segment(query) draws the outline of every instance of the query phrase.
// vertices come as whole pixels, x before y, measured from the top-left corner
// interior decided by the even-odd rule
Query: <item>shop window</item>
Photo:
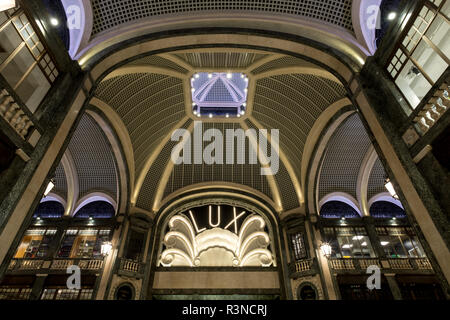
[[[441,1],[436,7],[436,3],[427,2],[422,9],[410,27],[407,33],[402,39],[397,50],[386,67],[388,72],[413,109],[417,107],[425,96],[446,70],[449,64],[450,54],[450,43],[448,40],[450,36],[450,24],[448,20],[450,1]]]
[[[70,229],[65,232],[58,254],[58,258],[93,258],[98,259],[103,258],[101,251],[101,245],[105,242],[110,241],[110,230],[108,229]]]
[[[93,295],[93,288],[82,289],[78,289],[56,288],[45,288],[41,296],[41,300],[91,300]]]
[[[364,227],[325,227],[323,230],[326,241],[331,245],[332,251],[331,258],[364,258],[375,257],[375,255],[370,240]]]
[[[376,201],[370,206],[370,210],[369,211],[371,216],[378,219],[382,219],[382,218],[386,219],[390,219],[394,218],[398,219],[402,219],[406,218],[406,214],[404,210],[400,207],[390,202],[386,201]]]
[[[59,73],[57,68],[24,12],[20,10],[15,12],[11,10],[9,11],[0,13],[0,21],[3,21],[3,27],[0,31],[0,72],[15,92],[27,106],[31,113],[35,111],[57,77]]]
[[[40,203],[33,216],[33,218],[37,218],[38,217],[46,219],[51,218],[61,218],[63,215],[65,210],[62,204],[56,201],[48,201]]]
[[[386,255],[391,258],[421,258],[426,257],[425,253],[417,237],[414,233],[413,229],[408,227],[377,227],[376,230],[382,247]]]
[[[50,248],[50,244],[56,234],[57,229],[31,229],[26,232],[22,240],[14,257],[19,259],[22,258],[27,259],[42,258],[47,257]]]
[[[109,203],[104,201],[96,201],[88,204],[83,207],[75,214],[75,218],[84,218],[82,219],[91,218],[105,218],[105,219],[109,218],[113,218],[115,214],[115,210],[113,206]]]
[[[0,286],[0,300],[28,300],[30,297],[32,290],[32,288],[22,288],[6,286]]]
[[[324,218],[331,218],[329,219],[338,218],[356,218],[360,217],[360,216],[356,210],[349,205],[341,201],[328,201],[321,206],[320,211],[320,216]]]
[[[299,260],[304,259],[308,256],[307,255],[303,234],[299,232],[294,234],[290,235],[292,249],[293,249],[294,256],[295,260]]]
[[[142,253],[144,244],[145,234],[134,230],[130,230],[130,234],[129,239],[126,256],[126,259],[134,260],[135,261],[139,261],[141,258]]]

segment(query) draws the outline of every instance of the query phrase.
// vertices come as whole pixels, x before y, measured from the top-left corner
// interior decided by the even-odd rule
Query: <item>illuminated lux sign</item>
[[[14,0],[1,0],[0,3],[0,12],[3,11],[8,10],[15,7],[16,5],[16,1]]]
[[[204,211],[202,216],[195,214],[193,209],[188,211],[188,215],[178,214],[170,218],[167,231],[163,238],[163,249],[160,256],[159,263],[163,266],[264,266],[276,265],[272,252],[268,249],[271,241],[266,229],[266,224],[263,218],[256,214],[248,213],[244,210],[238,212],[237,208],[233,207],[232,214],[223,212],[221,206],[211,206],[207,207],[207,220]]]

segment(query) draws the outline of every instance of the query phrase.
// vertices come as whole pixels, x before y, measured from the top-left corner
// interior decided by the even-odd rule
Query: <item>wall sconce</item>
[[[322,243],[320,246],[320,250],[323,255],[327,258],[329,258],[331,256],[332,250],[331,245],[327,243]]]
[[[0,12],[3,11],[8,10],[12,8],[16,7],[16,1],[14,0],[3,0],[1,1],[0,2]]]
[[[104,242],[101,246],[101,254],[106,257],[107,256],[109,255],[112,249],[112,243],[110,242]]]
[[[45,191],[44,192],[44,197],[46,197],[51,191],[54,187],[55,186],[54,179],[51,179],[48,184]]]
[[[392,183],[388,177],[385,181],[385,187],[389,193],[392,197],[398,200],[399,198],[396,192]]]

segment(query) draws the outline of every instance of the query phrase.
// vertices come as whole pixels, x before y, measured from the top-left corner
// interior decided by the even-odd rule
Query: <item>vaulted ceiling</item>
[[[151,212],[159,209],[162,203],[177,193],[199,184],[224,185],[233,188],[243,188],[269,200],[278,211],[298,210],[304,206],[306,181],[302,179],[309,167],[316,146],[321,142],[320,137],[327,129],[332,116],[344,108],[354,110],[346,96],[348,92],[334,76],[312,63],[296,58],[268,52],[229,48],[211,48],[207,49],[195,49],[142,57],[126,64],[111,72],[98,86],[90,107],[94,113],[97,108],[114,130],[121,131],[122,152],[126,153],[131,205],[144,212]],[[261,164],[188,164],[174,165],[170,157],[176,142],[169,139],[174,130],[182,128],[192,132],[196,118],[191,112],[192,108],[190,78],[197,72],[244,72],[249,78],[248,102],[246,115],[240,118],[228,119],[220,117],[211,119],[201,118],[204,131],[214,128],[223,132],[227,129],[257,129],[279,129],[280,165],[278,172],[273,176],[260,175]],[[331,192],[344,192],[357,199],[357,175],[372,144],[358,116],[355,112],[335,132],[329,142],[321,164],[316,202]],[[94,120],[88,116],[84,116],[69,146],[69,153],[75,153],[74,160],[80,181],[80,197],[88,190],[97,189],[113,194],[117,192],[113,185],[117,178],[111,180],[103,167],[95,167],[95,163],[110,163],[111,151],[100,149],[107,159],[94,159],[91,155],[95,153],[100,140],[93,131],[98,131]],[[372,195],[382,191],[384,171],[378,159],[370,172],[368,194]],[[66,172],[59,166],[57,170],[57,191],[63,194],[67,188],[64,182]],[[93,176],[103,186],[93,186]],[[253,147],[247,141],[246,150]],[[91,165],[82,165],[79,161],[85,161]],[[83,136],[81,132],[89,133]]]

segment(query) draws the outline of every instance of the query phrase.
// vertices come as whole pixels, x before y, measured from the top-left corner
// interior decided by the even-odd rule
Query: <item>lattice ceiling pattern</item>
[[[213,165],[201,164],[187,165],[183,164],[174,166],[168,183],[165,190],[165,197],[173,192],[183,187],[198,183],[207,182],[228,182],[245,185],[261,192],[270,198],[271,194],[269,186],[267,181],[267,177],[260,174],[261,164],[237,164],[237,152],[244,152],[248,158],[248,152],[251,147],[247,139],[244,150],[237,150],[237,145],[234,160],[235,164],[211,164]],[[228,128],[236,130],[242,128],[239,123],[203,123],[203,132],[209,129],[218,129],[224,134]],[[231,151],[226,149],[226,145],[224,145],[222,150],[224,157]],[[204,148],[212,142],[203,142]],[[216,147],[219,145],[214,143]]]
[[[280,147],[288,156],[292,161],[298,177],[300,173],[301,159],[305,143],[310,130],[321,113],[328,107],[335,102],[343,98],[346,93],[344,87],[330,80],[316,76],[304,74],[285,74],[261,79],[257,81],[252,115],[257,120],[267,129],[280,129]]]
[[[67,199],[67,182],[65,172],[61,162],[60,162],[55,171],[55,186],[53,190],[52,191],[60,196],[65,199]]]
[[[353,31],[351,14],[352,6],[352,0],[261,0],[257,1],[251,0],[222,0],[218,1],[202,0],[195,1],[189,0],[142,0],[138,1],[132,0],[91,0],[93,11],[93,24],[92,37],[101,32],[107,31],[120,26],[123,24],[153,17],[179,16],[182,14],[193,14],[201,12],[247,12],[274,15],[304,17],[321,21]]]
[[[358,174],[363,160],[371,144],[371,142],[357,113],[355,113],[343,122],[333,135],[328,145],[322,166],[319,182],[319,200],[324,196],[333,192],[345,192],[351,195],[356,199],[356,190]]]
[[[386,174],[383,166],[380,160],[381,159],[377,159],[373,167],[369,178],[368,187],[368,199],[380,193],[385,192],[386,192],[386,190],[384,186],[384,182],[386,178]]]
[[[117,191],[117,174],[115,162],[111,147],[101,128],[97,124],[89,115],[84,114],[79,123],[69,144],[68,148],[71,154],[75,164],[75,168],[78,175],[79,184],[80,198],[93,191],[103,191],[109,194],[115,198]]]
[[[140,172],[147,158],[151,152],[169,132],[185,115],[183,85],[181,79],[164,75],[151,73],[141,73],[139,74],[130,74],[113,78],[103,82],[99,86],[96,92],[97,97],[105,102],[113,108],[122,119],[129,132],[134,151],[136,166],[136,172]]]
[[[292,73],[293,67],[312,67],[311,63],[297,58],[254,52],[244,52],[222,49],[216,49],[209,53],[199,52],[168,53],[161,56],[150,56],[133,61],[129,65],[150,65],[148,72],[127,74],[113,77],[103,81],[97,88],[96,97],[111,106],[121,118],[128,130],[134,151],[136,176],[139,176],[147,160],[160,144],[175,129],[177,124],[186,129],[192,124],[192,120],[187,118],[186,107],[191,105],[191,101],[185,101],[185,96],[191,96],[189,80],[193,73],[210,68],[223,69],[234,66],[250,76],[250,81],[254,81],[254,91],[249,98],[252,102],[249,117],[245,122],[247,127],[257,129],[259,125],[265,129],[280,129],[280,147],[293,169],[293,174],[299,178],[303,151],[310,130],[323,111],[346,96],[346,90],[342,85],[325,77],[302,73]],[[370,145],[370,141],[356,113],[339,128],[330,141],[320,178],[319,192],[321,197],[331,192],[344,191],[356,197],[356,181],[361,163]],[[169,179],[163,182],[162,198],[182,188],[196,183],[216,181],[229,182],[245,185],[255,189],[270,197],[275,196],[267,179],[259,174],[260,165],[183,165],[169,168]],[[137,207],[152,211],[159,183],[170,161],[171,152],[176,142],[169,141],[162,148],[146,175],[136,201]],[[275,180],[284,210],[294,209],[300,206],[291,177],[282,161]],[[204,129],[214,127],[223,132],[228,128],[238,128],[240,123],[225,123],[218,119],[213,123],[204,123]],[[276,71],[269,76],[262,75],[268,71]],[[158,72],[152,73],[152,66],[158,67]],[[180,74],[176,77],[170,75],[174,71]],[[259,60],[268,59],[260,66]],[[378,189],[378,180],[373,182]],[[165,68],[168,74],[161,74]],[[225,72],[235,72],[231,69]]]
[[[248,52],[244,53],[234,52],[187,52],[183,53],[177,53],[172,55],[180,59],[194,68],[222,68],[224,69],[233,68],[237,69],[242,68],[247,68],[256,62],[265,57],[269,56],[268,54],[252,53]]]

